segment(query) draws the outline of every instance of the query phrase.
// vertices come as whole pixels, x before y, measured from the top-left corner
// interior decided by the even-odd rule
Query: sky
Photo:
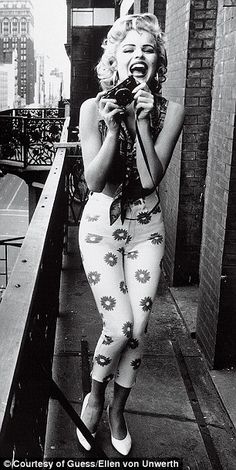
[[[70,63],[65,50],[64,45],[67,41],[67,15],[66,0],[32,0],[34,8],[34,45],[36,52],[42,53],[45,55],[49,56],[53,63],[53,65],[63,72],[65,83],[65,96],[69,98]]]

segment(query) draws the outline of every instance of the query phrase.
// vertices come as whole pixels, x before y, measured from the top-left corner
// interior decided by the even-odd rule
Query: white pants
[[[83,213],[79,231],[79,243],[85,271],[95,299],[98,310],[103,320],[103,329],[95,350],[93,362],[92,378],[100,382],[107,382],[114,377],[116,382],[123,387],[131,388],[135,382],[137,371],[141,363],[142,355],[142,343],[160,277],[162,259],[164,252],[164,226],[160,205],[156,206],[157,200],[155,192],[145,198],[139,199],[131,204],[126,214],[126,219],[122,225],[120,218],[111,226],[109,219],[109,211],[112,198],[101,193],[94,193],[90,196]],[[155,206],[154,211],[150,212]]]

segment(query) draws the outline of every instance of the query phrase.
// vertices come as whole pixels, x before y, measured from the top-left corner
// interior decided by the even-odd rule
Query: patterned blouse
[[[136,142],[132,137],[124,121],[121,121],[119,139],[119,151],[115,157],[115,160],[109,175],[108,176],[108,181],[114,184],[118,184],[110,209],[110,224],[112,225],[120,215],[122,222],[124,221],[127,207],[128,207],[129,203],[153,192],[154,188],[150,190],[145,190],[142,186],[139,175],[136,162]],[[154,95],[154,101],[155,105],[150,115],[150,125],[153,142],[155,142],[163,127],[163,126],[168,104],[168,100],[159,95]],[[102,142],[104,141],[107,131],[107,126],[104,120],[100,120],[98,125],[102,138]]]

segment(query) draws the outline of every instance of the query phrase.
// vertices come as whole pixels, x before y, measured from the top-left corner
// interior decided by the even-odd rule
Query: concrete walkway
[[[204,359],[202,355],[179,313],[173,294],[168,288],[163,278],[159,287],[147,333],[145,353],[136,384],[127,403],[126,418],[132,436],[133,444],[129,459],[152,458],[156,461],[163,458],[172,459],[183,459],[183,467],[176,467],[169,463],[165,468],[232,470],[236,469],[236,431],[213,383]],[[80,414],[82,398],[89,386],[87,369],[83,351],[84,345],[88,344],[88,353],[87,358],[90,362],[101,328],[101,324],[79,257],[75,228],[70,228],[69,235],[68,253],[64,258],[64,265],[62,274],[60,314],[58,319],[54,360],[54,378],[76,411]],[[47,432],[45,458],[61,459],[87,459],[95,454],[85,452],[78,443],[75,431],[75,426],[57,401],[51,398]],[[121,457],[111,445],[105,409],[96,438],[98,444],[110,459]],[[112,383],[107,390],[105,408],[112,394]]]

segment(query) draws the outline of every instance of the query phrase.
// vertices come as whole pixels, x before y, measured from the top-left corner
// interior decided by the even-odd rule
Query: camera
[[[126,106],[132,102],[134,98],[132,92],[132,91],[137,85],[137,83],[133,76],[129,76],[128,78],[110,90],[104,95],[103,94],[103,98],[116,99],[118,105],[122,107]]]

